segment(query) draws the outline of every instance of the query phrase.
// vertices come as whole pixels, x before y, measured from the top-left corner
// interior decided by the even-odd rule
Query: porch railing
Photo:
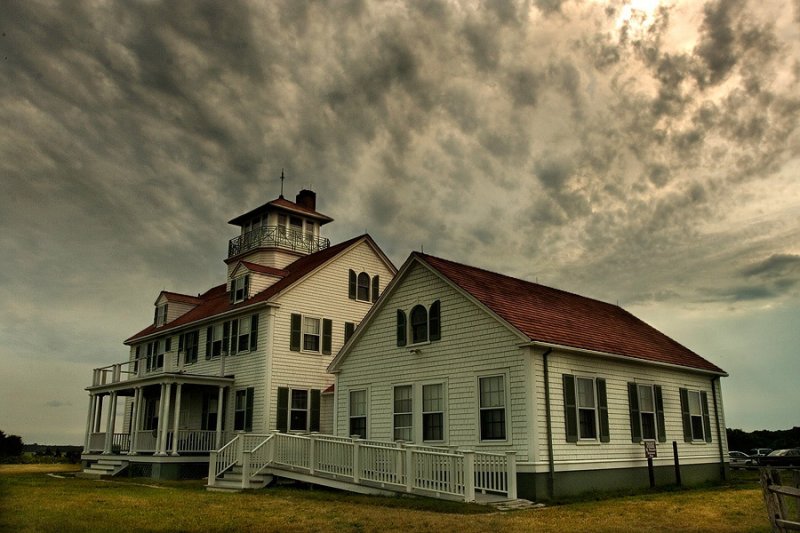
[[[216,442],[216,432],[212,430],[202,430],[180,429],[177,434],[178,438],[177,451],[185,453],[206,453],[215,450]],[[155,431],[147,430],[140,430],[136,436],[135,449],[137,453],[155,453],[157,449],[157,436]],[[131,435],[127,433],[114,433],[112,437],[112,453],[127,453],[131,451]],[[98,432],[90,435],[88,452],[103,452],[105,448],[106,432]],[[166,448],[169,453],[173,448],[174,431],[167,431],[166,438]],[[223,432],[223,438],[230,438],[230,432]]]
[[[326,249],[331,245],[329,239],[316,236],[312,234],[290,229],[285,226],[264,226],[252,230],[230,240],[229,242],[228,257],[232,257],[261,246],[272,246],[311,253]]]
[[[372,441],[315,434],[307,435],[276,433],[269,435],[239,435],[221,449],[211,454],[212,459],[209,463],[209,486],[213,486],[226,470],[238,463],[242,468],[242,487],[246,488],[251,478],[268,467],[274,470],[288,470],[401,492],[414,493],[474,502],[476,492],[500,494],[514,500],[517,496],[515,452],[492,453],[414,445],[382,441]]]
[[[182,372],[186,365],[194,360],[187,360],[186,351],[177,351],[142,357],[93,369],[92,386],[98,386],[118,383],[141,377],[157,374]],[[223,376],[226,357],[216,358],[220,367],[213,372],[218,375]]]

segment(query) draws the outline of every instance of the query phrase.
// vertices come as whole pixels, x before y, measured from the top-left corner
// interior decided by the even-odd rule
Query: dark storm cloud
[[[768,258],[757,263],[753,264],[742,270],[742,274],[747,277],[751,277],[755,276],[769,278],[781,277],[790,275],[794,275],[800,277],[800,255],[786,254],[774,254]]]

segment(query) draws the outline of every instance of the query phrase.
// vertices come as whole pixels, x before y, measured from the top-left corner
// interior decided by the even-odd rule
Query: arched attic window
[[[410,317],[411,329],[412,344],[424,342],[428,341],[428,314],[426,308],[420,304],[411,309]]]
[[[357,300],[368,301],[370,300],[369,294],[370,292],[370,276],[365,272],[361,272],[363,273],[358,274],[357,283]]]

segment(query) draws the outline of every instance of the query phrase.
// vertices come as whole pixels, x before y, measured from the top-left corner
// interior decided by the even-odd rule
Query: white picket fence
[[[269,468],[271,472],[279,475],[278,469],[394,491],[463,500],[469,502],[476,500],[476,492],[502,495],[512,499],[517,498],[515,452],[491,453],[350,438],[316,434],[304,435],[275,432],[271,434],[240,434],[210,456],[208,485],[212,487],[233,465],[242,465],[242,488],[248,488],[251,479]]]

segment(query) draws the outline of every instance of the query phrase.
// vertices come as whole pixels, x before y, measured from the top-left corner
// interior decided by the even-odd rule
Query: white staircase
[[[243,469],[242,465],[235,465],[225,472],[221,477],[217,478],[213,487],[207,487],[208,490],[224,491],[231,492],[236,492],[244,490],[260,489],[270,484],[273,480],[273,476],[268,474],[259,474],[250,477],[249,482],[245,482],[245,486],[242,485]]]
[[[77,474],[78,477],[98,479],[102,477],[112,477],[123,471],[127,467],[129,463],[128,461],[112,459],[99,459],[99,460],[91,462],[83,471]]]

